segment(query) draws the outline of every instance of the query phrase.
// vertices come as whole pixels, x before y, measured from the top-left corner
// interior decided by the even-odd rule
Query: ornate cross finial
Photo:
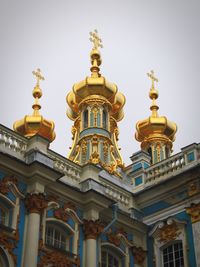
[[[152,88],[154,88],[154,83],[155,81],[158,82],[158,79],[154,76],[154,72],[152,69],[149,74],[148,72],[147,75],[152,81]]]
[[[41,73],[41,70],[38,68],[37,70],[32,72],[35,77],[36,77],[37,81],[37,85],[39,86],[39,84],[40,80],[44,80],[44,78]]]
[[[98,35],[98,32],[95,28],[94,32],[90,32],[90,36],[91,36],[89,40],[92,42],[93,42],[94,47],[92,48],[94,49],[98,49],[98,47],[99,47],[103,48],[102,41]]]

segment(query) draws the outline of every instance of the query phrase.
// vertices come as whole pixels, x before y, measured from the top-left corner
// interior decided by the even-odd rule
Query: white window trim
[[[155,262],[156,266],[163,267],[163,251],[162,253],[163,247],[164,247],[179,241],[182,241],[183,250],[184,266],[184,267],[188,267],[187,250],[187,243],[185,227],[185,222],[179,221],[173,218],[168,218],[167,223],[169,223],[169,224],[174,221],[177,223],[179,230],[180,234],[173,240],[168,242],[160,242],[159,239],[158,233],[159,229],[165,224],[162,222],[160,222],[156,224],[150,234],[154,239],[154,248]]]

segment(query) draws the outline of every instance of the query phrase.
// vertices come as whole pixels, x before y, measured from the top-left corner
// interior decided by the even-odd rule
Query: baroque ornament
[[[0,194],[1,192],[4,196],[5,195],[10,191],[9,187],[10,183],[11,183],[17,186],[17,182],[18,182],[17,178],[13,175],[9,176],[5,176],[0,182]]]
[[[67,253],[58,251],[43,250],[42,252],[42,256],[41,257],[40,262],[38,265],[38,267],[44,267],[48,266],[59,267],[69,267],[80,266],[80,260],[77,256],[77,258],[72,258],[72,257],[67,255]]]
[[[65,204],[64,205],[64,206],[55,210],[54,213],[55,218],[56,218],[65,222],[68,220],[69,216],[67,212],[67,209],[71,209],[75,211],[76,211],[76,208],[74,204],[70,202],[69,202]]]
[[[176,222],[174,221],[170,222],[172,223],[165,223],[159,230],[159,240],[157,241],[162,242],[164,242],[165,243],[176,239],[180,234],[180,232]]]
[[[191,206],[186,208],[186,211],[191,217],[192,224],[193,223],[200,221],[200,203],[197,204],[193,203],[192,202]]]
[[[19,240],[19,233],[17,229],[14,233],[15,234],[9,234],[5,231],[1,229],[0,234],[0,243],[3,248],[6,249],[13,259],[13,260],[16,266],[17,262],[17,257],[14,253],[14,250],[17,246],[17,244]]]
[[[120,244],[121,240],[121,236],[122,234],[125,238],[127,234],[126,233],[123,229],[119,229],[116,231],[112,231],[110,228],[107,234],[108,241],[118,247]]]

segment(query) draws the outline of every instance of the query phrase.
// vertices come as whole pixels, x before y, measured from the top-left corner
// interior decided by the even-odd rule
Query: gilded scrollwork
[[[167,243],[167,242],[175,240],[180,234],[181,233],[178,226],[176,222],[172,220],[173,221],[169,221],[169,220],[161,226],[159,228],[159,234],[158,232],[159,237],[158,241],[161,243],[162,242]]]
[[[17,257],[14,252],[14,250],[17,246],[19,239],[19,231],[18,229],[10,233],[3,229],[0,229],[0,245],[5,249],[6,249],[11,256],[16,266],[17,262]],[[18,217],[18,224],[19,222],[19,215]]]
[[[9,176],[5,176],[0,182],[0,193],[3,193],[1,194],[6,195],[10,190],[9,185],[11,184],[15,184],[13,185],[17,186],[18,182],[17,178],[13,175]]]
[[[67,253],[59,251],[44,249],[46,248],[42,248],[40,252],[41,254],[40,261],[38,265],[38,267],[45,267],[51,265],[49,266],[58,267],[72,267],[76,266],[76,267],[80,266],[80,260],[78,256],[73,255],[70,257]]]
[[[110,229],[109,230],[107,233],[107,235],[108,241],[118,247],[119,245],[120,247],[121,237],[122,235],[126,238],[127,233],[121,228],[119,229],[118,229],[115,231],[114,231]]]
[[[200,221],[200,203],[197,204],[193,203],[192,202],[191,206],[186,208],[186,212],[191,216],[191,219],[192,223],[196,223],[196,222]]]
[[[74,204],[70,202],[66,203],[62,206],[64,207],[62,207],[55,209],[54,214],[55,218],[56,218],[65,222],[69,219],[69,215],[67,211],[67,209],[70,209],[76,211],[76,208]]]

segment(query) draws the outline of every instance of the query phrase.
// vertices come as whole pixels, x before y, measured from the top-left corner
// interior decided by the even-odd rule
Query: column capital
[[[102,232],[104,228],[102,223],[98,220],[92,221],[94,220],[83,220],[84,224],[83,225],[83,229],[85,237],[85,239],[96,239],[98,235]]]
[[[36,213],[40,214],[43,210],[43,209],[47,207],[48,202],[45,195],[42,193],[28,193],[26,196],[25,200],[25,204],[26,208],[29,213]]]

